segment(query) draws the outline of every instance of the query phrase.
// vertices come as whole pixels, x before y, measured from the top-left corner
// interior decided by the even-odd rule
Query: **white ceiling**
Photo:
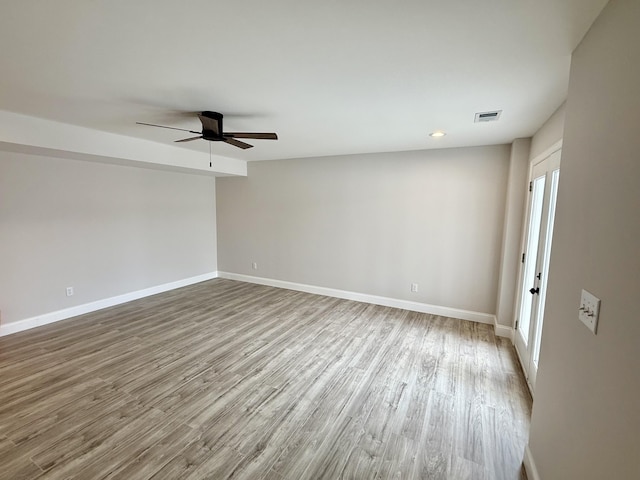
[[[212,110],[225,114],[226,131],[277,131],[280,141],[251,141],[256,147],[245,151],[220,143],[212,144],[213,153],[244,160],[256,160],[508,143],[515,138],[531,136],[566,97],[571,53],[605,4],[607,0],[376,0],[311,1],[297,0],[240,0],[223,2],[212,0],[56,0],[23,0],[3,3],[0,9],[0,109],[169,144],[190,134],[136,125],[137,121],[201,130],[193,111]],[[473,124],[475,112],[502,109],[502,118],[497,123]],[[208,152],[209,143],[203,140],[177,145]],[[438,141],[427,135],[438,128],[449,134]]]

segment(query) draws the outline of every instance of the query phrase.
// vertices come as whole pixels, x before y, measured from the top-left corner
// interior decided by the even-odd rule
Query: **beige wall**
[[[533,137],[531,143],[530,159],[534,159],[543,153],[559,141],[563,139],[565,118],[566,114],[566,103],[563,103],[550,117]]]
[[[3,324],[122,294],[187,278],[216,270],[215,178],[209,177],[79,161],[0,152],[0,306]],[[67,298],[64,291],[67,286],[74,286],[75,295]]]
[[[493,314],[495,310],[510,146],[484,147],[257,162],[249,163],[248,178],[217,178],[219,270],[268,278]],[[419,293],[410,293],[410,283],[419,283]],[[258,271],[250,269],[252,261],[258,262]]]
[[[505,219],[503,229],[502,252],[498,288],[496,314],[497,323],[504,326],[513,327],[515,318],[514,313],[518,281],[519,268],[521,264],[521,241],[523,226],[523,219],[525,211],[525,201],[528,191],[527,182],[529,170],[529,160],[531,139],[516,139],[511,147],[507,191],[505,199]]]
[[[640,318],[638,303],[640,288],[640,137],[638,130],[640,122],[640,4],[637,0],[612,0],[573,55],[567,107],[555,233],[550,267],[549,286],[529,446],[543,480],[640,479]],[[601,299],[601,313],[596,336],[577,320],[581,288],[587,289]]]

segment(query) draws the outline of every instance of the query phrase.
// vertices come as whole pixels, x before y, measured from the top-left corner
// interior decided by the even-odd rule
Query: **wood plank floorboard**
[[[510,341],[496,337],[491,326],[442,317],[222,279],[215,279],[20,333],[0,338],[0,480],[117,479],[240,479],[265,480],[338,479],[439,479],[506,480],[527,479],[521,464],[528,435],[531,401]]]

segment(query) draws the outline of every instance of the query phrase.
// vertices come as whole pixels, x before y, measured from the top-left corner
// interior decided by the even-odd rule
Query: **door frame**
[[[526,382],[532,396],[534,395],[535,383],[537,372],[532,372],[533,354],[536,342],[534,337],[537,317],[537,309],[540,304],[540,296],[531,313],[532,319],[529,325],[528,341],[526,346],[527,354],[525,359],[518,346],[520,342],[519,337],[520,333],[517,327],[520,319],[521,305],[524,298],[524,290],[523,285],[526,280],[524,276],[525,263],[521,261],[518,268],[518,278],[513,315],[513,342],[516,353],[526,379]],[[521,255],[526,251],[529,232],[532,198],[528,187],[532,185],[535,168],[558,152],[559,154],[557,161],[560,165],[561,157],[562,139],[551,147],[535,157],[530,161],[527,182],[527,190],[524,205],[524,211],[520,247],[519,251]],[[546,217],[548,217],[549,206],[547,202],[543,207],[541,227],[546,230]],[[552,183],[552,176],[548,174],[545,183],[545,196]],[[548,279],[544,279],[544,286],[546,290]],[[542,236],[538,242],[543,241]],[[540,261],[539,257],[536,263]]]

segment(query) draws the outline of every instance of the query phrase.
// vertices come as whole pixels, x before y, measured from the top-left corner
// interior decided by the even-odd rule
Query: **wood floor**
[[[217,279],[0,339],[0,479],[269,479],[522,479],[521,462],[528,432],[531,402],[509,341],[495,337],[491,326],[222,279]]]

